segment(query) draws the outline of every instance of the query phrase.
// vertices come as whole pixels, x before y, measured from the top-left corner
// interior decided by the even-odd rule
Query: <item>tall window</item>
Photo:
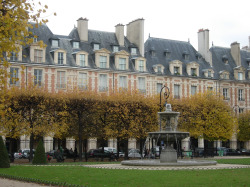
[[[145,80],[145,78],[143,77],[139,77],[138,80],[138,88],[140,92],[145,93],[146,93]]]
[[[239,89],[238,92],[238,100],[240,101],[244,101],[243,94],[243,89]]]
[[[10,67],[10,84],[13,85],[17,85],[15,86],[19,85],[19,78],[18,80],[19,76],[19,68]]]
[[[126,70],[126,59],[124,58],[119,58],[119,70]]]
[[[225,100],[228,100],[229,99],[228,92],[228,88],[223,88],[223,96]]]
[[[120,76],[119,79],[119,88],[123,89],[127,89],[127,77],[125,76]]]
[[[174,85],[174,98],[175,98],[179,99],[180,97],[180,85]]]
[[[238,80],[243,80],[243,73],[242,72],[238,72]]]
[[[58,64],[63,64],[63,59],[64,61],[63,56],[63,52],[58,52]]]
[[[211,78],[212,76],[212,75],[211,71],[208,71],[208,77]]]
[[[175,75],[179,75],[180,73],[180,69],[179,71],[180,68],[175,66],[174,69],[174,73]]]
[[[107,68],[107,56],[100,56],[100,68]]]
[[[87,89],[87,74],[85,73],[79,73],[78,86],[79,89]]]
[[[100,74],[99,77],[99,91],[102,92],[108,91],[107,80],[107,75],[105,74]]]
[[[142,72],[144,71],[144,61],[143,60],[139,60],[139,71]]]
[[[191,86],[191,95],[195,95],[197,91],[197,86]]]
[[[43,59],[43,50],[35,49],[34,52],[34,62],[38,63],[42,63]]]
[[[12,52],[11,51],[10,61],[17,61],[18,59],[18,53]]]
[[[34,84],[40,87],[41,85],[42,87],[42,70],[40,69],[34,69]]]
[[[66,87],[66,72],[64,71],[58,71],[57,74],[57,88],[61,89],[65,89]]]
[[[159,94],[163,86],[163,84],[161,83],[157,83],[157,93]]]
[[[196,68],[191,68],[191,76],[197,76],[196,72]]]
[[[80,62],[80,66],[85,66],[85,54],[80,54],[79,57]]]

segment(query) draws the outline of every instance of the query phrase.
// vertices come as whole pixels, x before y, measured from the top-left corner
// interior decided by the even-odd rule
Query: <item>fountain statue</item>
[[[171,104],[167,103],[167,100],[170,94],[168,87],[164,86],[161,90],[162,92],[163,88],[164,88],[168,89],[167,90],[164,94],[166,102],[165,105],[165,111],[163,112],[162,113],[160,108],[160,112],[158,112],[160,124],[160,131],[154,132],[149,132],[148,135],[148,139],[153,140],[164,142],[166,143],[166,146],[161,150],[160,159],[150,159],[136,160],[132,160],[122,161],[121,163],[122,165],[155,166],[181,166],[210,165],[214,165],[218,163],[216,161],[198,160],[183,160],[185,159],[179,160],[177,158],[177,152],[173,147],[172,145],[175,141],[177,145],[177,142],[189,137],[189,132],[182,132],[177,130],[178,118],[180,114],[179,112],[172,111],[172,109]],[[162,122],[165,122],[165,125],[164,130],[162,130]],[[161,105],[161,96],[160,98],[160,107]],[[153,147],[153,142],[152,145]]]

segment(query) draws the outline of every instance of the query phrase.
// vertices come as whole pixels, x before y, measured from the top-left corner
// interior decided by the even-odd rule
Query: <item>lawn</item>
[[[33,178],[49,181],[58,182],[65,182],[69,184],[91,186],[91,187],[100,186],[134,186],[138,187],[157,186],[205,186],[250,186],[250,168],[244,169],[234,169],[212,170],[179,170],[175,171],[159,170],[151,171],[153,170],[120,170],[104,169],[86,168],[82,166],[38,166],[40,167],[32,166],[23,166],[11,166],[11,168],[6,169],[0,168],[0,174],[5,174],[24,177]],[[234,159],[241,163],[243,159]]]

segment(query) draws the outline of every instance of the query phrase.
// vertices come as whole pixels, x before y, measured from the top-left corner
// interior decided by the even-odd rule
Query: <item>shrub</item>
[[[43,144],[43,142],[44,141],[40,140],[37,147],[34,157],[33,162],[32,160],[32,164],[37,164],[35,165],[41,164],[45,164],[47,163],[46,160],[45,150]]]
[[[7,150],[5,145],[4,144],[2,137],[1,135],[0,137],[0,168],[9,168],[10,166],[10,162]]]

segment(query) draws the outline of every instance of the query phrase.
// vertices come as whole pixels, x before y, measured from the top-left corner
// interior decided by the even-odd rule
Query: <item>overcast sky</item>
[[[241,47],[249,45],[250,27],[250,19],[249,15],[250,11],[250,0],[240,0],[236,1],[224,0],[156,0],[152,1],[146,0],[63,0],[40,0],[43,4],[47,4],[49,8],[45,18],[49,19],[48,26],[54,34],[64,35],[68,35],[73,28],[77,24],[76,20],[81,17],[89,19],[89,29],[102,31],[115,32],[115,25],[121,23],[125,25],[134,20],[140,18],[145,18],[144,26],[145,42],[149,35],[153,37],[183,41],[190,41],[193,46],[198,49],[197,32],[201,28],[210,30],[210,47],[213,41],[214,46],[230,47],[230,43],[237,41]],[[53,16],[53,12],[57,12],[57,16]]]

